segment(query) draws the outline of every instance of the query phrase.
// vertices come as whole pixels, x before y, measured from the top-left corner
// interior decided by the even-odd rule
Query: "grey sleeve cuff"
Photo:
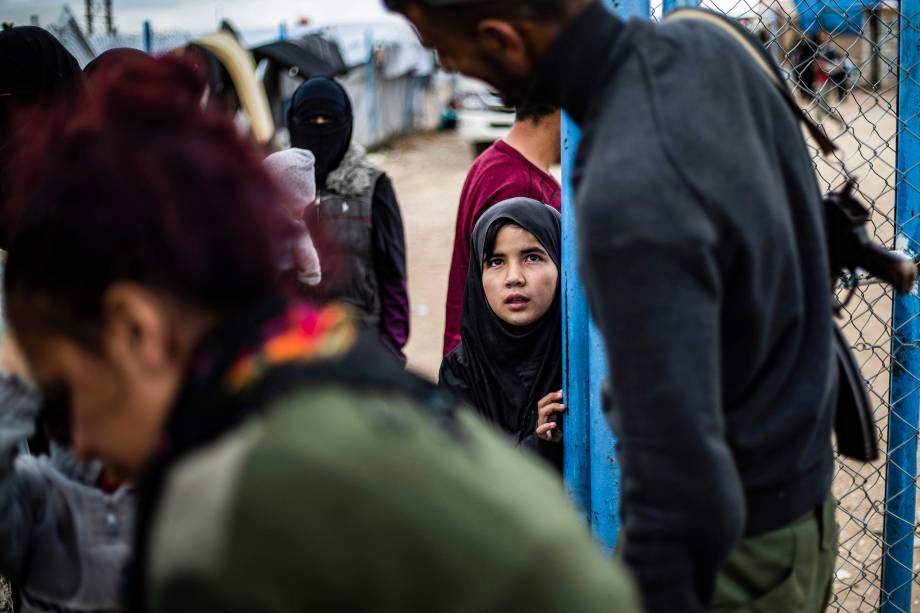
[[[0,470],[9,468],[22,443],[28,439],[35,431],[35,423],[39,413],[41,404],[39,392],[14,375],[0,375]]]

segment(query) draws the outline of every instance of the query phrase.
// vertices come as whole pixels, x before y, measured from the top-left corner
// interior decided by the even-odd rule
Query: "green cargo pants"
[[[838,535],[835,519],[836,503],[832,495],[820,508],[784,527],[762,535],[745,539],[736,547],[717,579],[711,613],[819,613],[825,610],[830,599],[838,541]]]

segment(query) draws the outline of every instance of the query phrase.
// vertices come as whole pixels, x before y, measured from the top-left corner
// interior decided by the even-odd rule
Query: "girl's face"
[[[501,228],[496,236],[493,253],[484,260],[482,281],[485,294],[492,311],[502,320],[511,325],[522,326],[534,323],[546,314],[555,299],[559,273],[555,264],[538,240],[531,233],[516,225],[509,224]]]

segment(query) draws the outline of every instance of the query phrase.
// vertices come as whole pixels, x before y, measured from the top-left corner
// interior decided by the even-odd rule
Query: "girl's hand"
[[[537,438],[543,440],[557,443],[562,440],[562,432],[558,427],[562,412],[566,410],[566,406],[560,402],[564,399],[562,390],[549,394],[539,401],[537,407],[537,425],[535,433]]]

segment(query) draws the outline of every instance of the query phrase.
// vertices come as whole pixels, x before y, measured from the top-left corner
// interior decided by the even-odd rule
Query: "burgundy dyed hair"
[[[14,329],[63,333],[91,346],[97,343],[104,291],[116,281],[135,281],[188,305],[222,316],[277,293],[276,253],[291,236],[292,226],[276,202],[284,197],[262,165],[263,151],[239,133],[230,120],[201,108],[204,80],[194,65],[184,59],[131,56],[89,79],[88,96],[31,116],[29,137],[14,157],[10,198],[13,232],[4,279],[7,312]]]

